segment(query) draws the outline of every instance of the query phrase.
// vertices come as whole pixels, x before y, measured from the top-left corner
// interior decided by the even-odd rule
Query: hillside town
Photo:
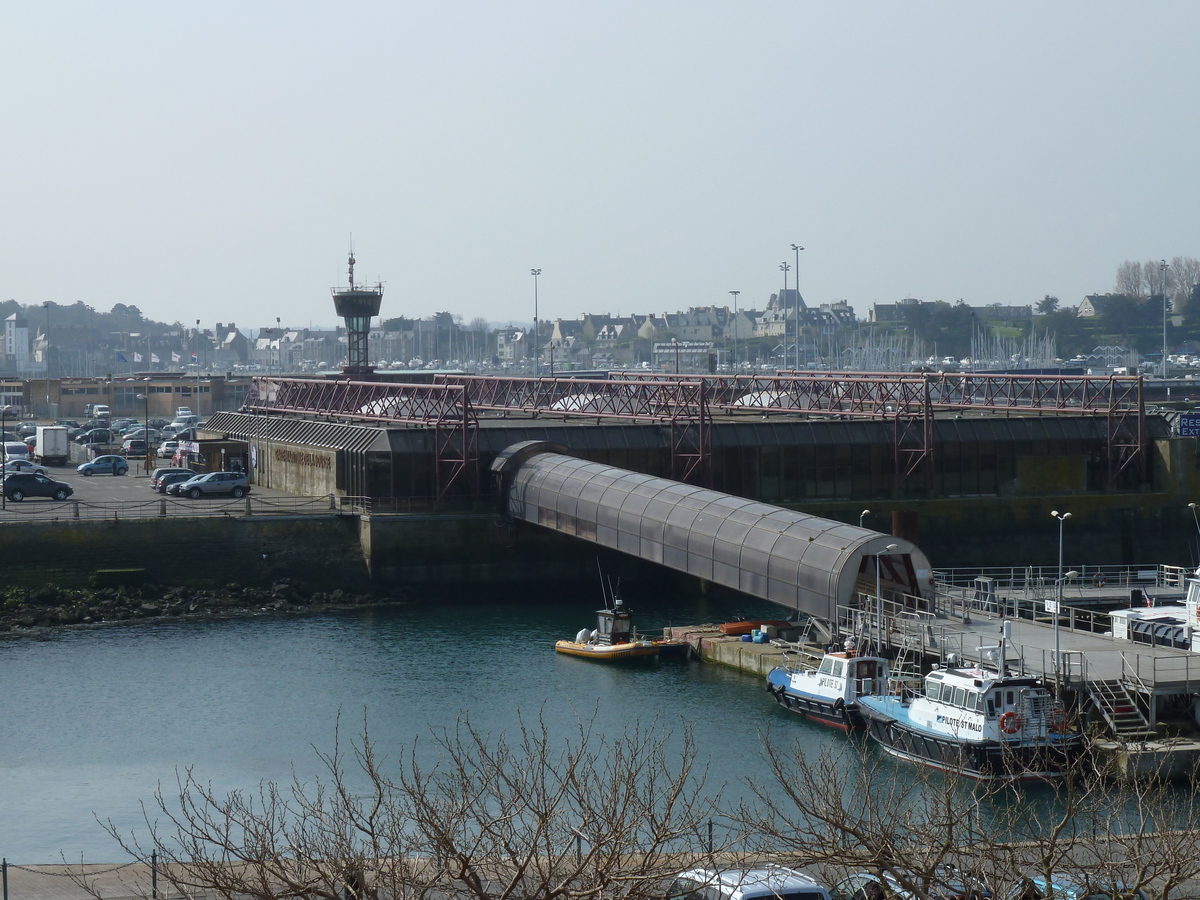
[[[984,304],[907,298],[863,306],[861,316],[847,299],[811,304],[796,287],[772,293],[761,303],[739,304],[740,291],[728,291],[732,303],[625,315],[597,312],[566,318],[504,324],[477,318],[468,323],[448,310],[420,318],[382,315],[369,333],[369,359],[380,369],[445,369],[532,374],[636,368],[679,373],[752,372],[776,369],[903,371],[926,368],[1017,369],[1071,365],[1162,372],[1165,366],[1195,367],[1200,348],[1199,261],[1181,256],[1171,262],[1122,263],[1112,292],[1087,295],[1073,305],[1048,295],[1033,305]],[[145,318],[137,307],[118,304],[106,314],[80,302],[67,306],[49,301],[24,306],[13,299],[0,305],[4,328],[4,352],[0,375],[20,379],[106,376],[137,372],[302,373],[337,369],[348,357],[344,327],[295,327],[279,317],[265,326],[245,328],[233,322],[163,324]]]

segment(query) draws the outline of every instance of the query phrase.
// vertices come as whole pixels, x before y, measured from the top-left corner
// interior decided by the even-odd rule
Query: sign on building
[[[1179,435],[1185,437],[1200,437],[1200,413],[1185,413],[1180,416],[1179,421]]]

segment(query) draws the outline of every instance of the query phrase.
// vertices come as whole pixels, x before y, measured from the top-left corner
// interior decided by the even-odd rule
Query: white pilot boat
[[[998,671],[980,667],[936,668],[925,676],[923,694],[914,695],[862,696],[859,706],[870,736],[893,756],[983,780],[1041,780],[1064,776],[1080,746],[1082,737],[1069,729],[1064,708],[1038,679],[1030,676],[1003,674],[1003,663]]]
[[[843,651],[825,653],[816,667],[810,667],[785,659],[784,664],[773,669],[767,676],[767,690],[784,707],[819,722],[847,730],[866,726],[859,710],[859,701],[863,696],[883,694],[887,689],[889,674],[889,662],[883,657],[856,655],[854,640],[846,640]]]

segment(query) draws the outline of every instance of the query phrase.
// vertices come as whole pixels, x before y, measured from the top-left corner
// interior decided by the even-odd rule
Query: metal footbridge
[[[851,603],[863,590],[875,591],[877,582],[885,595],[906,597],[909,604],[920,608],[932,587],[930,564],[922,551],[909,541],[859,527],[691,485],[584,460],[546,442],[531,441],[513,445],[500,454],[492,465],[504,514],[511,519],[528,522],[658,564],[802,612],[832,620],[839,606]]]

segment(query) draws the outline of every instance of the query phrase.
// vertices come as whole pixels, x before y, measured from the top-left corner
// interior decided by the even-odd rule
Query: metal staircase
[[[1146,718],[1142,713],[1135,699],[1120,679],[1087,682],[1088,692],[1093,703],[1103,716],[1116,739],[1128,742],[1142,742],[1155,739],[1157,735]]]

